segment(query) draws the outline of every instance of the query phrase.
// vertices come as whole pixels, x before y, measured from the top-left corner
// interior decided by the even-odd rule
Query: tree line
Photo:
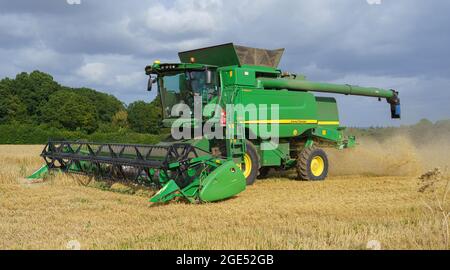
[[[74,88],[63,86],[54,80],[51,75],[38,71],[34,71],[30,73],[22,72],[13,79],[5,78],[0,81],[0,125],[30,125],[67,131],[80,132],[85,134],[119,132],[131,132],[151,134],[160,134],[161,110],[159,100],[148,103],[140,100],[127,105],[112,95],[87,88]]]

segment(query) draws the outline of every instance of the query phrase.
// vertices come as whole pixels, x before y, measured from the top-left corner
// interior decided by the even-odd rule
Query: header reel
[[[46,165],[30,177],[30,179],[40,178],[49,171],[55,171],[86,175],[101,179],[131,183],[138,185],[162,189],[149,200],[153,202],[166,202],[180,196],[191,202],[210,202],[224,199],[236,195],[245,189],[245,178],[240,170],[234,162],[218,159],[191,145],[180,143],[167,146],[159,145],[106,144],[82,142],[58,141],[49,141],[40,155],[45,159]]]

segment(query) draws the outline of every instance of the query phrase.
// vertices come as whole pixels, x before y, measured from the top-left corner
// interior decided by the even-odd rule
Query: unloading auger
[[[390,117],[398,120],[401,114],[399,94],[397,90],[341,84],[333,84],[309,81],[302,75],[282,71],[278,68],[284,49],[270,50],[246,47],[230,43],[178,53],[181,63],[162,63],[158,60],[144,69],[149,78],[148,91],[156,83],[163,116],[162,124],[166,127],[175,128],[181,122],[181,126],[191,128],[190,138],[165,141],[155,145],[106,144],[62,141],[49,141],[42,153],[46,165],[32,175],[31,179],[40,178],[50,171],[85,174],[99,178],[128,182],[161,189],[151,198],[151,202],[166,202],[179,196],[191,202],[210,202],[229,198],[245,190],[246,185],[251,185],[259,178],[264,178],[271,169],[282,170],[296,169],[299,180],[318,181],[327,179],[329,162],[324,149],[332,147],[342,150],[356,145],[355,137],[344,135],[345,128],[341,127],[336,99],[332,97],[316,96],[314,92],[372,97],[384,100],[390,105]],[[214,125],[214,131],[221,131],[223,137],[216,137],[212,129],[198,137],[195,130]],[[181,104],[194,112],[182,119],[175,113]],[[266,124],[277,125],[276,134],[267,137]],[[258,113],[272,106],[278,108],[278,112]],[[199,117],[195,113],[199,106],[202,110]],[[212,105],[214,112],[209,111]],[[273,137],[277,143],[273,144]]]

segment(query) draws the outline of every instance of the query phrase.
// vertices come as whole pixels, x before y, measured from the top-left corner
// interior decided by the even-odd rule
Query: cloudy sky
[[[249,46],[265,48],[287,48],[280,66],[283,70],[305,74],[311,80],[354,84],[398,89],[402,99],[403,119],[399,121],[390,120],[388,105],[373,98],[337,96],[343,124],[353,126],[412,124],[425,117],[433,121],[450,118],[450,0],[380,0],[365,0],[304,0],[300,1],[260,0],[183,0],[179,1],[133,0],[0,0],[0,77],[11,77],[20,72],[38,69],[52,74],[56,80],[65,85],[74,87],[85,86],[113,94],[128,103],[137,100],[151,101],[156,93],[145,92],[146,78],[143,68],[157,59],[164,61],[176,61],[178,51],[230,42]]]

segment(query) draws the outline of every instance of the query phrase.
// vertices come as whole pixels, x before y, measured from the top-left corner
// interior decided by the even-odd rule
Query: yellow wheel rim
[[[321,175],[324,171],[325,167],[325,164],[323,158],[319,156],[317,156],[313,158],[311,162],[310,167],[312,174],[317,177]]]
[[[245,179],[246,178],[249,176],[250,176],[252,168],[252,161],[249,155],[247,154],[245,154],[244,157],[244,161],[243,163],[238,165],[242,171],[244,175]]]

